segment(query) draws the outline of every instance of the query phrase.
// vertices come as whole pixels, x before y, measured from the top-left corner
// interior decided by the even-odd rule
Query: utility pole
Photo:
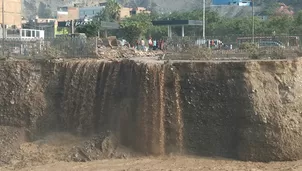
[[[2,0],[2,37],[3,35],[2,42],[2,53],[4,58],[4,52],[5,38],[5,28],[4,17],[5,19],[4,14],[4,0]]]
[[[71,20],[71,33],[74,34],[75,30],[75,25],[73,24],[75,24],[74,20]]]
[[[206,5],[205,1],[206,0],[203,0],[203,39],[205,42],[205,3]]]
[[[254,10],[254,0],[250,1],[252,2],[252,41],[254,45],[255,41],[255,34],[254,36],[255,32],[255,25]]]

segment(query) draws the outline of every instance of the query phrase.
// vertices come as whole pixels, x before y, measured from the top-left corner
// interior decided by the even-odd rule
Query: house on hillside
[[[92,18],[103,11],[105,8],[105,6],[95,6],[93,7],[85,7],[79,8],[79,18],[82,19],[86,18],[90,19]]]
[[[132,8],[130,12],[131,15],[135,15],[140,13],[144,13],[149,14],[152,12],[143,7],[138,7],[136,8]]]
[[[294,15],[294,11],[291,9],[292,8],[288,6],[283,3],[279,3],[279,7],[276,9],[275,14],[276,15],[287,15],[292,16]]]
[[[244,6],[251,6],[252,4],[251,0],[230,0],[229,5],[233,5]]]
[[[131,8],[125,7],[121,7],[120,11],[120,15],[121,19],[123,19],[131,16],[134,15],[141,13],[149,14],[152,12],[143,7]]]

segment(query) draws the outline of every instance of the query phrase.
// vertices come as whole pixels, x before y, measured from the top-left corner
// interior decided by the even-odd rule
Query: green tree
[[[123,31],[124,35],[124,38],[133,44],[145,34],[147,33],[148,29],[148,28],[152,26],[151,19],[150,15],[146,14],[137,14],[129,18],[127,18],[121,22],[121,27]]]
[[[79,33],[85,33],[87,37],[94,37],[98,35],[99,28],[99,24],[93,21],[91,23],[78,27],[77,27],[76,31]]]
[[[276,1],[272,1],[267,3],[266,3],[264,8],[263,15],[271,16],[274,15],[279,5],[278,4]]]
[[[107,3],[104,10],[98,14],[95,18],[96,20],[101,21],[110,21],[108,22],[119,21],[120,19],[120,11],[121,7],[120,6],[116,1],[117,0],[107,0]]]
[[[269,30],[271,32],[275,31],[277,35],[278,34],[289,34],[293,29],[294,23],[294,19],[292,17],[285,15],[281,15],[283,16],[275,16],[270,18],[268,22],[267,20],[267,30]]]
[[[302,10],[300,10],[295,17],[295,24],[298,25],[302,25]]]

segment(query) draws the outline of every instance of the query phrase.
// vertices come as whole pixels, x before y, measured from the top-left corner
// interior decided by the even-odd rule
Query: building
[[[107,2],[103,2],[98,4],[100,5],[98,6],[106,6],[107,4]]]
[[[294,15],[294,11],[288,6],[283,3],[279,3],[279,8],[276,9],[275,14],[276,15],[285,15],[292,16]]]
[[[138,7],[136,8],[132,8],[130,11],[130,15],[135,15],[136,14],[143,13],[150,14],[151,12],[152,11],[148,11],[146,8],[142,7]]]
[[[59,7],[57,10],[57,20],[58,22],[62,21],[66,21],[82,19],[91,19],[98,14],[102,12],[105,8],[106,3],[101,3],[100,6],[82,7]],[[133,15],[141,13],[146,13],[150,14],[151,12],[152,11],[148,11],[146,8],[142,7],[133,8],[123,7],[121,5],[120,12],[120,17],[121,19],[132,16]]]
[[[21,17],[22,10],[22,6],[21,8],[22,2],[22,0],[5,0],[4,5],[4,24],[7,25],[8,28],[12,27],[21,28],[22,26],[21,22],[22,20],[22,15]],[[3,23],[2,18],[2,9],[3,11],[2,2],[4,0],[0,0],[0,21],[1,25]]]
[[[94,17],[94,16],[98,14],[103,10],[104,10],[105,6],[96,6],[94,7],[87,7],[79,8],[79,18],[81,19],[86,18],[90,19]]]
[[[229,5],[230,1],[231,0],[212,0],[212,5]]]
[[[53,38],[54,36],[55,31],[54,29],[57,22],[56,23],[56,19],[48,18],[41,18],[37,17],[33,20],[26,21],[26,23],[23,23],[22,26],[23,29],[30,29],[43,30],[44,32],[44,37],[49,38]]]
[[[121,19],[126,18],[131,16],[130,12],[132,9],[133,8],[121,7],[120,10],[120,17]]]
[[[79,19],[79,8],[75,7],[59,7],[57,10],[57,21],[63,21],[74,20]]]
[[[140,14],[138,13],[143,13],[150,14],[151,12],[152,11],[148,11],[146,8],[142,7],[133,8],[121,7],[120,12],[120,18],[122,19],[127,17],[131,17],[133,15]]]
[[[252,6],[252,4],[251,0],[230,0],[230,3],[228,4],[232,5],[245,6]]]

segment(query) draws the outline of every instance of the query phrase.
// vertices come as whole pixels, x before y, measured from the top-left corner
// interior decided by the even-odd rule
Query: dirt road
[[[148,158],[121,159],[116,159],[96,161],[83,163],[65,162],[56,162],[51,164],[43,165],[35,167],[30,167],[22,169],[21,171],[84,171],[129,171],[152,171],[156,170],[161,171],[181,171],[185,170],[212,171],[302,171],[302,161],[288,162],[261,163],[245,162],[231,160],[212,158],[203,158],[191,156],[169,156],[171,157],[152,158],[148,157]],[[6,171],[5,170],[0,168],[0,170]]]

